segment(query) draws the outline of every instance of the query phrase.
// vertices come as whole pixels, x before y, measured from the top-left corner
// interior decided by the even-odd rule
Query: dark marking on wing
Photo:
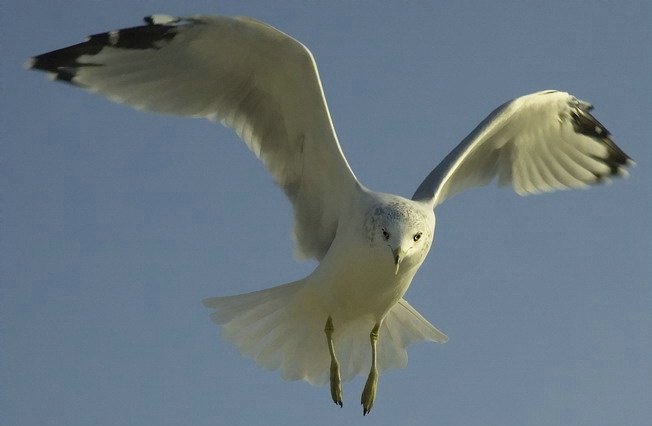
[[[159,49],[169,42],[176,36],[178,29],[174,22],[167,24],[155,24],[152,19],[145,18],[146,25],[91,35],[86,41],[74,45],[35,56],[28,67],[52,73],[55,80],[76,84],[73,80],[78,70],[83,67],[102,66],[103,64],[93,62],[87,59],[83,62],[78,61],[81,56],[95,56],[106,48],[134,50]]]
[[[630,165],[633,163],[630,157],[623,152],[611,139],[611,134],[608,129],[597,120],[589,111],[594,108],[590,104],[582,102],[578,102],[573,108],[570,114],[576,132],[590,137],[607,148],[608,153],[606,158],[600,157],[593,157],[597,160],[602,162],[607,165],[610,169],[609,175],[614,175],[619,173],[623,166]],[[605,176],[598,176],[598,180],[602,180]]]

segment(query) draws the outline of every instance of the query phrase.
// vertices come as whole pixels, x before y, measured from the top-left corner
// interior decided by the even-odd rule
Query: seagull
[[[448,337],[417,312],[403,297],[432,245],[435,228],[435,208],[451,197],[470,188],[488,185],[492,180],[523,195],[586,187],[625,175],[634,162],[612,141],[609,131],[590,113],[592,105],[567,93],[554,90],[541,91],[512,99],[495,109],[430,172],[410,198],[370,190],[356,178],[341,149],[330,116],[314,58],[305,45],[273,27],[252,18],[198,15],[182,18],[163,15],[146,16],[144,25],[92,35],[81,43],[33,57],[26,67],[47,72],[52,78],[103,95],[108,99],[150,112],[210,119],[232,129],[263,163],[292,204],[297,258],[313,258],[319,263],[310,275],[294,282],[246,294],[204,299],[203,304],[212,310],[211,319],[221,326],[222,336],[261,368],[280,371],[283,378],[330,386],[332,401],[341,407],[343,403],[342,383],[366,372],[367,379],[360,399],[364,416],[373,408],[380,373],[386,370],[407,365],[406,346],[419,341],[446,342]]]

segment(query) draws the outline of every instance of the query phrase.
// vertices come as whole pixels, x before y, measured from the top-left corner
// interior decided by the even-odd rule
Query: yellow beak
[[[395,265],[395,275],[397,275],[399,270],[400,264],[402,261],[404,257],[404,251],[399,247],[400,248],[393,249],[392,252]]]

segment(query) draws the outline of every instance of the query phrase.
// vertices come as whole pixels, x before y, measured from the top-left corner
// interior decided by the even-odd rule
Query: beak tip
[[[403,259],[402,258],[400,249],[394,249],[396,250],[392,250],[395,264],[395,275],[397,275],[399,271],[400,264]]]

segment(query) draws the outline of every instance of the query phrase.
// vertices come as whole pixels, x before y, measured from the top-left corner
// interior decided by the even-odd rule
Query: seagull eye
[[[422,236],[422,232],[417,232],[413,237],[413,241],[417,242],[421,237]]]
[[[382,228],[381,229],[382,233],[385,240],[389,240],[390,236],[390,234],[384,227]]]

